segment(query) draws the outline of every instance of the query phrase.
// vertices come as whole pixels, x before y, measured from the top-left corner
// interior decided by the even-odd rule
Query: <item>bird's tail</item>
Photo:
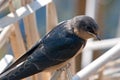
[[[37,73],[41,71],[37,69],[35,65],[30,62],[26,61],[28,62],[26,62],[17,67],[15,67],[11,69],[0,75],[0,80],[19,80],[32,75]]]

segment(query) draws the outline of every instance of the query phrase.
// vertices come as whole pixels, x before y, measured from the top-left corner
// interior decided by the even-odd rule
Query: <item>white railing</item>
[[[108,43],[108,45],[115,45],[113,44],[117,44],[116,45],[106,52],[101,56],[87,66],[76,74],[73,78],[73,80],[87,80],[88,78],[89,77],[97,72],[98,70],[99,69],[106,64],[111,61],[114,60],[114,59],[119,57],[120,55],[120,42],[115,42],[115,43],[113,41],[115,40],[111,41],[113,40],[110,41],[113,42],[113,43]],[[103,41],[100,43],[104,44],[106,41],[105,42]],[[115,41],[119,41],[120,39],[116,39]],[[96,48],[94,47],[95,49],[99,49],[96,47]],[[106,45],[103,46],[108,46]],[[98,45],[94,45],[96,46]],[[111,47],[109,46],[107,47]]]
[[[0,34],[0,48],[5,44],[9,37],[11,32],[12,32],[12,31],[14,27],[10,25],[13,24],[15,22],[16,22],[21,19],[30,14],[34,12],[40,8],[46,5],[52,1],[53,0],[34,0],[32,3],[28,4],[27,5],[20,8],[15,11],[15,13],[10,12],[12,13],[10,13],[6,16],[0,19],[0,27],[2,28],[3,27],[4,28]],[[0,60],[0,64],[2,64],[2,66],[0,66],[0,73],[6,68],[7,64],[8,64],[13,60],[13,56],[11,55],[6,54],[5,57]],[[7,63],[5,62],[8,61]]]
[[[53,0],[34,0],[33,2],[16,10],[15,13],[11,13],[1,19],[0,20],[0,27],[4,27],[17,21],[32,13],[39,9],[40,8],[46,5]]]
[[[92,40],[88,42],[83,52],[84,53],[86,53],[82,55],[89,54],[88,52],[87,54],[88,51],[92,53],[94,50],[98,50],[102,49],[109,48],[111,49],[106,52],[100,57],[94,61],[86,67],[80,71],[75,75],[73,76],[73,80],[85,80],[90,76],[95,73],[96,73],[96,71],[107,63],[120,55],[120,41],[119,43],[120,39],[120,38],[116,38],[112,39],[97,41],[92,41]],[[32,13],[33,13],[40,8],[46,5],[53,0],[34,0],[34,1],[29,4],[28,4],[25,6],[23,6],[18,9],[13,13],[12,12],[10,13],[6,16],[0,19],[0,27],[3,27],[4,28],[0,35],[0,48],[2,47],[7,40],[7,39],[9,35],[11,31],[12,33],[12,30],[13,26],[7,26],[10,25],[16,22],[21,19],[22,19],[26,16]],[[7,64],[8,64],[13,60],[13,56],[6,54],[5,57],[0,60],[0,64],[4,64],[1,66],[0,67],[0,72],[1,72],[6,68]],[[89,62],[87,61],[85,61],[86,56],[82,56],[83,60],[82,60],[84,64],[82,64],[83,67],[87,65],[88,63],[85,62]],[[87,13],[91,11],[88,11],[90,10],[86,11],[88,16],[92,15],[93,18],[95,15],[94,11],[93,13]],[[94,6],[93,10],[95,7],[95,3],[97,2],[94,2]],[[87,0],[88,2],[90,1],[88,0]],[[86,7],[89,8],[89,7],[90,6]],[[49,15],[48,17],[50,17]],[[111,47],[114,47],[112,48]],[[90,59],[89,61],[90,62]]]

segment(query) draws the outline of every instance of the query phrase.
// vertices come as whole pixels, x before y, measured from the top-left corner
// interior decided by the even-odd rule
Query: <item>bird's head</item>
[[[74,29],[74,33],[78,36],[86,40],[90,38],[94,37],[99,40],[100,40],[98,33],[98,26],[94,19],[90,18],[92,17],[86,16],[77,16],[72,19],[71,20],[72,23],[71,24]]]

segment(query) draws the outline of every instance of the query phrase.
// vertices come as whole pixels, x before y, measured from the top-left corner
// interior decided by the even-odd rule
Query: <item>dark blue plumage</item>
[[[86,39],[83,38],[78,35],[79,33],[75,31],[75,29],[76,27],[80,29],[81,25],[75,26],[76,24],[75,22],[79,22],[83,19],[79,19],[77,18],[78,21],[74,21],[74,26],[72,22],[71,22],[72,20],[65,21],[56,26],[54,29],[47,34],[39,41],[28,51],[14,63],[0,75],[0,80],[18,80],[32,75],[45,70],[53,66],[55,66],[64,62],[65,62],[70,59],[74,56],[75,56],[77,52],[81,47],[85,46],[86,40],[88,38],[92,35],[91,34],[86,37],[86,35],[85,34]],[[85,16],[81,17],[80,18],[86,18],[86,16]],[[97,30],[96,25],[95,23],[95,27],[93,23],[93,25]],[[21,63],[20,65],[16,67],[19,63]],[[84,25],[86,26],[89,22],[88,23]],[[94,21],[91,17],[90,19],[92,19]],[[85,30],[86,32],[86,27]],[[80,31],[79,29],[78,31]],[[83,35],[84,37],[84,34]]]
[[[54,29],[44,37],[43,38],[39,43],[37,43],[35,47],[36,49],[29,53],[32,54],[26,59],[24,63],[17,68],[13,70],[13,71],[8,74],[7,74],[6,78],[9,78],[7,79],[6,80],[10,79],[8,80],[17,80],[22,78],[27,77],[34,74],[44,70],[45,69],[54,65],[56,65],[65,61],[69,59],[75,55],[75,54],[80,48],[84,43],[85,45],[85,40],[84,40],[80,38],[74,34],[73,35],[73,31],[68,31],[66,27],[62,27],[65,25],[65,22],[64,22],[60,24]],[[4,78],[2,79],[4,80]],[[0,79],[1,80],[2,78]]]

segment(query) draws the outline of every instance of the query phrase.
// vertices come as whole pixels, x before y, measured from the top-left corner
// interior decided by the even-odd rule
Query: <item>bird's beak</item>
[[[87,32],[96,38],[97,40],[101,40],[100,36],[96,33],[92,34],[94,33]]]

